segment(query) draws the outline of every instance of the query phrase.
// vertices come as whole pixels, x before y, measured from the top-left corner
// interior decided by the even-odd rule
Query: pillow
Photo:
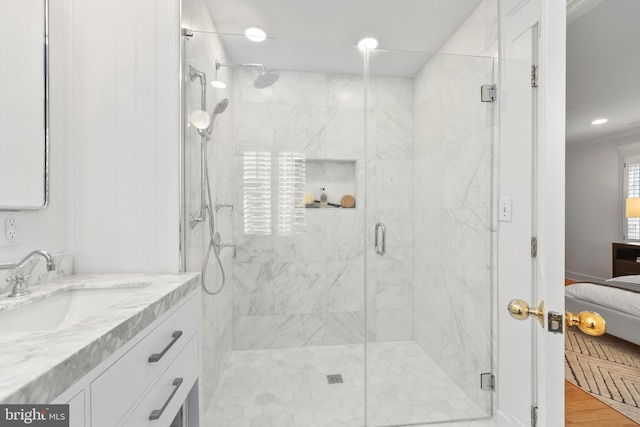
[[[640,284],[640,275],[631,275],[627,276],[620,276],[616,277],[606,280],[606,282],[614,281],[627,282],[636,284]]]

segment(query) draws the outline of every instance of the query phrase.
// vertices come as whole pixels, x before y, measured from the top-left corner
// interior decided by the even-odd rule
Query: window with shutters
[[[272,157],[270,152],[248,151],[243,153],[243,191],[244,233],[250,235],[272,235],[272,189]]]
[[[306,181],[306,171],[304,155],[298,153],[285,152],[279,153],[278,160],[278,225],[277,227],[278,235],[289,235],[303,230],[305,225],[305,216],[306,212],[303,206],[304,193]]]
[[[278,235],[289,235],[303,230],[305,225],[305,210],[302,206],[306,180],[306,170],[304,154],[285,152],[279,153],[275,160],[270,152],[247,151],[243,153],[243,184],[244,234],[251,235],[271,235],[275,230]],[[278,163],[276,168],[274,176],[274,161]],[[277,200],[277,204],[272,201]]]
[[[624,163],[625,167],[624,170],[625,198],[640,198],[640,156],[625,158]],[[625,213],[626,239],[630,241],[640,241],[640,218],[633,217],[627,218]]]

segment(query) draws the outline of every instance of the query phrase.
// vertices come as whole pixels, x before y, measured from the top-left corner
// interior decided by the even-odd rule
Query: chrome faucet
[[[47,251],[41,250],[35,250],[31,252],[20,261],[16,263],[8,263],[0,264],[0,270],[4,270],[8,269],[19,270],[25,267],[32,257],[36,256],[40,256],[44,258],[46,262],[46,267],[47,271],[54,271],[56,267],[53,257]],[[27,280],[30,274],[24,275],[20,273],[16,273],[7,278],[7,282],[14,284],[13,291],[7,296],[12,297],[17,297],[27,295],[31,292],[26,289],[27,285]]]

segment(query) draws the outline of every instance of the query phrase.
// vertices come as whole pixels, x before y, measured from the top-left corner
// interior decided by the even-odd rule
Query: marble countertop
[[[52,400],[108,357],[199,285],[199,273],[184,273],[171,275],[113,274],[70,276],[38,286],[30,287],[31,295],[19,298],[0,297],[0,312],[5,310],[72,289],[135,287],[135,291],[118,303],[103,310],[77,324],[56,330],[44,331],[0,333],[0,403],[22,403],[45,404]]]

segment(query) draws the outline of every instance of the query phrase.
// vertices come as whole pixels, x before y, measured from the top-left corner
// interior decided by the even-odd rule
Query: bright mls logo
[[[16,404],[12,405],[0,405],[0,427],[26,426],[49,427],[69,427],[69,405],[23,405]]]

